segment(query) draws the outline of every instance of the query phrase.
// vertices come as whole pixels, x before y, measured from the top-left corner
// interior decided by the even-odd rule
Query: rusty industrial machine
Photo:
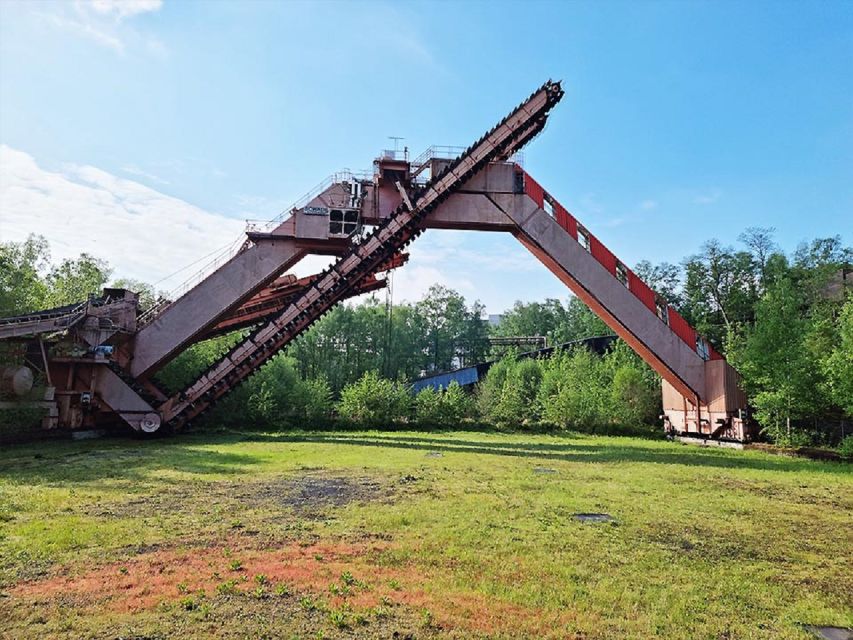
[[[596,313],[661,376],[665,428],[672,433],[743,442],[753,435],[745,415],[746,403],[735,369],[673,309],[512,159],[514,155],[543,128],[550,112],[564,95],[560,83],[548,81],[467,149],[431,148],[413,160],[404,152],[383,152],[369,174],[338,173],[280,217],[268,223],[248,225],[245,238],[233,255],[179,296],[137,316],[136,294],[111,288],[81,304],[0,320],[0,340],[18,345],[28,366],[43,370],[48,386],[45,423],[46,428],[77,429],[121,421],[137,432],[153,433],[167,425],[176,429],[196,419],[342,300],[386,285],[380,274],[405,263],[405,248],[428,228],[509,232]],[[231,350],[179,393],[167,394],[155,384],[154,375],[173,358],[198,341],[239,328],[251,330]],[[285,273],[309,253],[337,256],[331,267],[301,281]],[[27,375],[19,368],[4,373],[7,387],[27,388]]]

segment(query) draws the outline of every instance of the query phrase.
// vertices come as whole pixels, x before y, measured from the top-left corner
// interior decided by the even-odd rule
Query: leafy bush
[[[295,405],[297,406],[302,418],[309,424],[316,424],[322,422],[330,417],[333,404],[331,388],[324,376],[310,380],[302,380],[295,390],[296,400]]]
[[[472,403],[471,398],[457,382],[453,381],[443,393],[443,398],[444,418],[451,424],[457,424],[467,417],[472,416]]]
[[[359,380],[344,387],[337,408],[339,415],[346,420],[369,426],[381,426],[405,421],[409,418],[411,411],[412,399],[406,386],[399,382],[380,377],[376,371],[364,373]]]
[[[332,409],[331,391],[325,379],[303,380],[297,373],[293,359],[278,354],[214,409],[209,416],[209,421],[230,426],[275,429],[320,425],[331,417]]]
[[[616,421],[623,425],[638,425],[647,423],[654,419],[659,412],[661,398],[659,388],[651,387],[641,369],[628,365],[624,365],[615,371],[611,387],[611,400],[613,416]]]
[[[842,458],[849,459],[853,460],[853,435],[847,435],[841,442],[838,449],[840,454]]]
[[[561,427],[593,431],[609,422],[611,393],[603,360],[585,349],[579,349],[571,353],[561,353],[554,356],[546,362],[542,385],[538,395],[538,402],[541,407],[542,418]]]
[[[659,376],[623,341],[617,341],[603,359],[611,381],[611,410],[612,420],[624,427],[636,427],[653,424],[657,427],[659,416],[662,410],[660,380]]]
[[[424,426],[456,426],[470,414],[470,400],[462,388],[457,382],[453,380],[446,390],[436,391],[430,387],[419,392],[415,398],[415,414],[417,422]]]
[[[437,425],[441,423],[441,416],[442,412],[441,405],[442,392],[436,390],[431,387],[427,387],[420,391],[415,397],[414,405],[415,407],[415,416],[418,423],[424,426]]]
[[[840,312],[835,327],[838,335],[834,345],[822,348],[824,355],[821,364],[827,383],[827,387],[830,395],[837,405],[843,409],[847,415],[853,417],[853,292],[851,292]]]
[[[476,403],[479,416],[486,420],[493,421],[493,413],[495,406],[500,398],[508,372],[514,364],[514,355],[507,355],[490,367],[485,378],[477,385],[476,396]]]
[[[539,361],[531,359],[517,360],[514,355],[508,355],[491,367],[485,379],[478,390],[478,404],[481,416],[499,426],[516,427],[534,422],[539,418],[536,408],[536,395],[542,379],[542,373]]]
[[[531,426],[539,424],[592,432],[646,432],[645,425],[655,423],[660,410],[659,378],[625,345],[619,342],[611,351],[600,357],[585,349],[556,353],[550,358],[539,360],[518,360],[513,356],[506,357],[492,367],[478,390],[478,403],[483,417],[499,426]]]
[[[0,409],[0,436],[7,435],[22,434],[36,430],[41,427],[41,420],[46,414],[45,409],[37,407],[21,406],[16,406],[9,408]]]

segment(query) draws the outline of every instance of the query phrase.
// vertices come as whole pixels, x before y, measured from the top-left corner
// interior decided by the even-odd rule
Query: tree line
[[[514,304],[497,326],[488,326],[480,302],[468,303],[461,294],[445,287],[433,286],[418,303],[391,304],[374,294],[356,303],[338,305],[217,408],[213,419],[228,422],[247,418],[265,426],[327,419],[333,414],[358,422],[407,421],[442,424],[451,416],[509,426],[543,423],[566,428],[605,429],[656,422],[659,406],[658,380],[648,367],[621,344],[601,359],[585,352],[559,353],[549,360],[521,360],[489,346],[489,336],[545,336],[552,345],[611,332],[578,298]],[[740,371],[757,419],[770,439],[784,444],[833,443],[849,432],[853,408],[853,294],[850,286],[853,251],[836,236],[803,243],[789,255],[775,244],[772,229],[750,228],[739,237],[739,247],[728,247],[713,239],[679,264],[639,262],[634,271],[667,300]],[[52,264],[46,240],[33,235],[23,243],[0,243],[0,316],[77,302],[108,284],[140,291],[142,306],[154,303],[154,287],[134,280],[111,280],[111,267],[89,254]],[[407,382],[426,374],[481,362],[490,358],[500,359],[472,398],[456,390],[402,401]],[[160,382],[172,390],[181,389],[240,338],[240,333],[205,341],[185,351],[159,374]]]

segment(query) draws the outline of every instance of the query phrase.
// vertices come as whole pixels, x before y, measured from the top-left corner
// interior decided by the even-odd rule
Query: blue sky
[[[60,4],[0,2],[0,143],[5,144],[0,176],[0,238],[17,240],[31,230],[49,236],[59,257],[85,250],[107,257],[118,273],[154,281],[230,240],[244,218],[270,218],[335,170],[366,168],[394,134],[416,154],[431,144],[468,145],[546,78],[563,79],[566,95],[543,134],[525,150],[525,168],[629,265],[643,259],[678,262],[712,236],[732,245],[746,226],[774,226],[780,246],[791,251],[801,239],[838,234],[853,242],[853,3],[547,2],[322,3],[119,1]],[[567,291],[510,237],[471,233],[430,233],[413,245],[413,262],[397,278],[397,298],[417,298],[432,281],[450,285],[497,313],[517,299],[566,298]],[[153,232],[157,247],[145,244]]]

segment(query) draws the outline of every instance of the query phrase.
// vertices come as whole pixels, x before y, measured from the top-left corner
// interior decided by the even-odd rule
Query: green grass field
[[[853,466],[628,438],[480,433],[328,432],[295,434],[197,434],[152,441],[113,439],[6,447],[0,457],[0,638],[537,638],[808,638],[800,624],[853,626]],[[613,522],[583,522],[577,513],[608,513]]]

